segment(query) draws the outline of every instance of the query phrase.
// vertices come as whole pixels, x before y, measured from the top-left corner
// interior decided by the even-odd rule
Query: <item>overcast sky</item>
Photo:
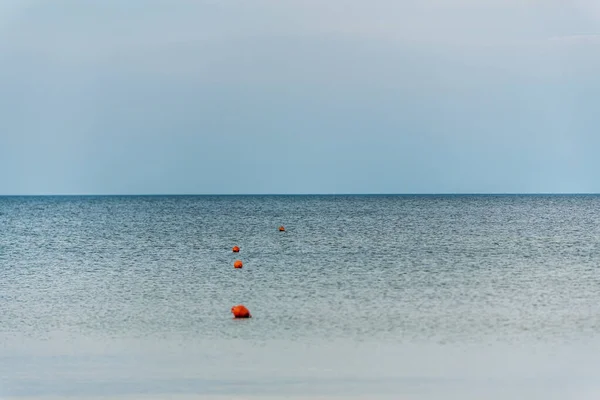
[[[139,0],[53,1],[1,0],[0,5],[0,194],[318,193],[600,192],[600,2],[596,0],[186,0]]]

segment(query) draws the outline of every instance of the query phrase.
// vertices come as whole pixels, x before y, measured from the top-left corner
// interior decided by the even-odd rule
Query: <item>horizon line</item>
[[[599,195],[599,192],[417,192],[391,193],[378,193],[374,192],[372,193],[128,193],[97,193],[37,194],[0,194],[0,197],[165,197],[169,196],[178,197],[225,196],[498,196],[533,195]]]

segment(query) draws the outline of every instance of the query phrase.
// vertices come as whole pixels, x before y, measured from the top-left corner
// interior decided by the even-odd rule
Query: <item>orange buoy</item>
[[[279,226],[279,228],[278,228],[280,232],[286,231],[285,230],[284,226]]]
[[[232,251],[236,253],[240,251],[240,248],[238,246],[234,246],[232,249]]]
[[[236,260],[234,263],[234,268],[238,268],[238,269],[243,267],[243,264],[241,260]]]
[[[232,306],[231,311],[234,316],[234,318],[251,318],[251,315],[249,311],[245,306],[240,304],[241,305]]]

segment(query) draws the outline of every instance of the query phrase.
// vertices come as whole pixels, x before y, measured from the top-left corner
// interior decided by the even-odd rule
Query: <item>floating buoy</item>
[[[279,228],[278,228],[280,232],[286,231],[285,230],[284,226],[279,226]]]
[[[234,268],[242,268],[243,266],[243,264],[241,260],[236,260],[234,263]]]
[[[234,316],[234,318],[251,318],[251,315],[249,311],[245,306],[240,304],[241,305],[232,306],[231,311]]]
[[[240,248],[238,246],[234,246],[232,249],[232,251],[236,253],[240,251]]]

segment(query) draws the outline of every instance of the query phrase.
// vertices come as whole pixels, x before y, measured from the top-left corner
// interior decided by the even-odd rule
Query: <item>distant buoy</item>
[[[236,260],[234,263],[234,268],[238,268],[238,269],[243,267],[243,264],[241,260]]]
[[[236,253],[240,251],[240,248],[238,246],[234,246],[232,249],[232,251]]]
[[[279,226],[279,228],[278,228],[280,232],[284,232],[285,230],[284,226]]]
[[[240,304],[241,305],[232,306],[231,311],[234,316],[234,318],[251,318],[251,315],[249,311],[245,306]]]

